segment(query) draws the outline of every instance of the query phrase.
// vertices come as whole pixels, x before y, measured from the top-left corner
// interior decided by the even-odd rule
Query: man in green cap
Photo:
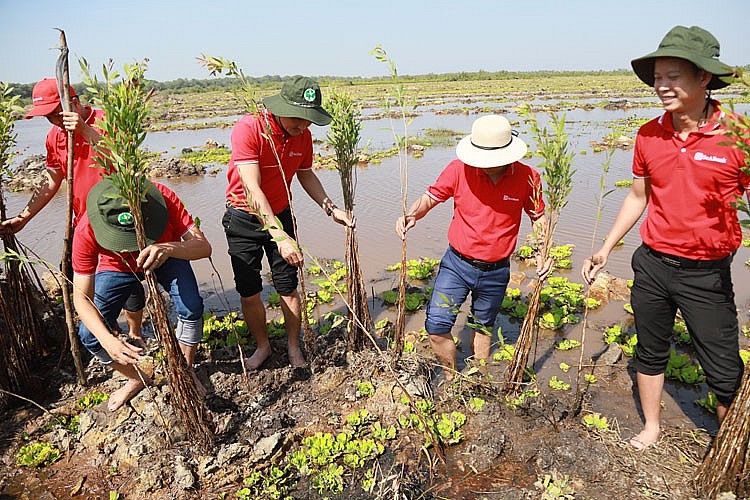
[[[308,127],[313,123],[320,126],[328,125],[332,119],[322,106],[321,90],[315,80],[301,76],[294,76],[283,85],[280,93],[263,99],[264,109],[257,114],[248,114],[241,118],[232,131],[231,140],[232,152],[228,169],[227,208],[223,221],[237,290],[240,295],[243,316],[257,345],[256,351],[244,364],[250,370],[258,369],[269,357],[272,351],[267,331],[265,306],[261,298],[262,282],[261,276],[262,260],[264,253],[271,269],[273,285],[280,296],[287,336],[289,361],[293,367],[305,366],[305,361],[300,342],[301,299],[297,291],[297,269],[303,265],[303,254],[296,242],[290,206],[291,195],[290,184],[295,175],[306,192],[336,223],[352,225],[345,211],[338,209],[328,196],[312,168],[313,152],[312,137]]]
[[[122,340],[112,332],[118,315],[133,289],[140,287],[143,273],[154,273],[161,286],[170,293],[178,319],[175,334],[188,365],[192,369],[198,345],[202,337],[203,315],[203,301],[199,293],[197,282],[189,261],[209,257],[211,253],[211,246],[175,193],[162,184],[147,182],[146,196],[141,207],[148,246],[139,251],[133,217],[127,203],[109,178],[105,178],[92,187],[87,197],[86,212],[75,228],[72,257],[73,271],[73,300],[80,319],[79,337],[82,343],[99,361],[123,374],[127,380],[124,386],[112,393],[108,401],[108,408],[112,411],[119,409],[144,387],[134,365],[139,361],[143,348]],[[191,371],[199,391],[204,392],[202,385]]]
[[[654,89],[666,112],[642,126],[637,134],[633,164],[633,184],[602,247],[583,264],[582,276],[590,285],[607,260],[610,251],[636,223],[647,208],[647,214],[639,229],[643,244],[632,255],[634,277],[631,298],[638,338],[635,363],[639,395],[645,422],[644,430],[630,440],[631,446],[642,449],[657,442],[660,434],[660,404],[674,321],[678,308],[685,321],[709,387],[718,398],[717,417],[721,423],[739,386],[743,368],[738,352],[738,323],[730,270],[732,259],[742,240],[741,230],[733,203],[750,189],[750,177],[740,170],[745,164],[744,154],[729,144],[721,123],[725,117],[719,102],[711,98],[710,91],[726,87],[733,70],[719,60],[719,42],[707,31],[699,27],[675,26],[664,38],[656,51],[632,61],[632,67],[639,78]]]

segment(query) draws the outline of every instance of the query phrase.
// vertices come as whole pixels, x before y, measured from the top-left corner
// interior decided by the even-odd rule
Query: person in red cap
[[[72,111],[63,111],[57,81],[53,78],[45,78],[35,85],[32,92],[32,107],[24,118],[28,119],[38,116],[43,116],[53,125],[46,137],[46,169],[43,179],[36,187],[29,201],[19,214],[0,222],[0,234],[12,234],[21,231],[31,219],[44,208],[57,192],[63,180],[67,178],[67,131],[74,131],[73,182],[73,199],[74,227],[86,210],[86,198],[91,188],[101,180],[103,171],[96,163],[94,146],[100,141],[101,133],[95,123],[104,116],[103,111],[82,105],[74,89],[70,87]],[[125,307],[125,315],[130,336],[140,345],[145,346],[141,332],[142,312],[145,305],[145,293],[136,289]]]
[[[226,211],[222,221],[225,231],[237,291],[240,295],[243,316],[257,345],[256,352],[245,362],[248,369],[258,369],[272,353],[267,330],[265,307],[261,297],[262,285],[261,270],[264,253],[270,265],[274,287],[280,295],[287,336],[289,362],[294,368],[306,365],[300,342],[300,327],[301,301],[297,288],[298,283],[297,270],[303,263],[303,254],[296,242],[290,207],[290,185],[295,175],[306,192],[336,223],[352,225],[345,211],[338,209],[329,198],[312,168],[313,152],[312,137],[308,127],[313,123],[320,126],[328,125],[332,118],[321,105],[321,92],[317,82],[307,77],[295,76],[284,84],[280,93],[263,99],[264,109],[260,113],[244,115],[235,126],[231,135],[232,152],[227,174]]]
[[[743,371],[738,342],[739,329],[730,266],[743,237],[734,202],[744,194],[750,199],[750,177],[743,172],[745,157],[724,134],[722,122],[725,117],[719,102],[711,98],[711,90],[726,87],[733,70],[719,60],[719,43],[711,33],[699,27],[676,26],[667,33],[657,50],[630,62],[638,78],[654,89],[666,112],[642,126],[637,134],[632,168],[633,184],[607,237],[600,249],[584,262],[581,275],[590,285],[605,264],[612,249],[639,220],[645,211],[646,215],[640,227],[641,245],[631,256],[634,275],[631,298],[638,338],[635,362],[638,391],[645,424],[643,430],[629,441],[632,446],[640,450],[657,443],[660,433],[660,407],[665,370],[669,360],[674,321],[678,308],[686,323],[698,360],[706,375],[708,386],[718,400],[716,412],[720,424],[738,389]]]

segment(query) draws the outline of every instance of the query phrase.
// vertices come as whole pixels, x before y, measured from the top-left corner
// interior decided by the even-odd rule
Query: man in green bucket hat
[[[632,170],[634,178],[633,184],[602,247],[583,264],[582,276],[590,285],[604,265],[611,250],[637,222],[648,207],[647,214],[640,227],[641,245],[631,257],[634,276],[631,298],[638,338],[635,363],[640,401],[645,422],[644,429],[629,441],[639,450],[658,442],[660,431],[660,405],[665,371],[669,358],[673,324],[678,308],[685,321],[710,390],[718,397],[717,416],[721,423],[739,386],[743,368],[739,355],[737,315],[730,269],[732,259],[742,240],[741,229],[733,203],[750,189],[750,177],[744,173],[745,159],[741,151],[731,146],[722,125],[725,114],[718,101],[711,98],[711,91],[727,86],[733,69],[719,60],[719,43],[711,33],[699,27],[676,26],[667,33],[656,51],[631,61],[638,78],[654,89],[666,112],[642,126],[637,134]]]
[[[126,383],[111,395],[108,401],[109,410],[116,411],[145,387],[134,366],[143,352],[142,347],[121,340],[114,331],[119,313],[134,288],[140,287],[145,273],[154,273],[158,282],[169,293],[178,319],[175,334],[200,393],[205,391],[192,368],[202,334],[204,306],[190,261],[211,256],[211,246],[177,195],[164,185],[147,181],[146,195],[141,207],[147,246],[140,251],[135,232],[135,221],[126,202],[109,177],[92,186],[88,195],[86,211],[74,232],[72,260],[73,268],[73,302],[80,318],[79,337],[83,345],[103,364],[108,365],[126,377]]]
[[[287,337],[289,363],[295,368],[306,364],[300,345],[301,301],[297,289],[298,282],[297,271],[303,264],[303,254],[296,242],[290,205],[291,195],[290,185],[295,175],[306,192],[336,223],[352,225],[345,211],[338,209],[328,196],[312,168],[313,158],[312,136],[308,128],[313,123],[320,126],[328,125],[332,119],[323,107],[320,87],[314,79],[295,75],[283,85],[280,93],[263,99],[264,109],[255,114],[244,115],[234,127],[231,137],[232,152],[227,174],[226,211],[222,221],[225,231],[237,291],[240,295],[243,316],[257,345],[255,353],[244,364],[250,370],[258,369],[272,354],[266,324],[265,306],[261,298],[262,285],[261,272],[264,253],[271,269],[273,285],[280,296]]]

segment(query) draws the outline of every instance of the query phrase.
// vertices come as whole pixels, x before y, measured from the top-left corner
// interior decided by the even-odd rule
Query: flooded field
[[[583,259],[591,253],[592,245],[597,248],[613,221],[627,188],[619,188],[606,198],[597,228],[596,204],[605,153],[593,153],[592,143],[609,134],[614,123],[629,118],[648,118],[659,114],[659,108],[644,108],[612,111],[597,108],[590,111],[576,109],[565,113],[572,151],[576,152],[574,186],[557,231],[556,244],[575,244],[572,270],[567,272],[571,281],[580,281],[578,270]],[[392,157],[357,170],[356,212],[360,251],[366,281],[376,281],[375,290],[391,286],[384,268],[400,259],[400,240],[395,236],[394,224],[401,211],[401,187],[399,183],[399,158]],[[224,191],[226,187],[226,165],[219,165],[220,173],[199,178],[158,179],[179,194],[193,215],[201,219],[202,227],[213,246],[213,262],[227,289],[230,304],[236,305],[224,234],[220,222],[224,209]],[[315,258],[344,258],[344,231],[339,225],[333,224],[294,182],[293,186],[294,208],[298,221],[300,241],[307,253],[308,263]],[[20,240],[44,259],[56,264],[59,259],[64,213],[64,190],[61,190],[46,209],[29,224],[20,235]],[[447,246],[446,234],[452,211],[451,203],[437,207],[408,234],[408,258],[428,257],[439,258]],[[206,128],[201,130],[188,130],[150,133],[145,147],[166,157],[178,156],[183,148],[200,148],[210,139],[229,146],[230,128]],[[428,147],[421,158],[408,157],[409,182],[407,205],[416,199],[455,155],[454,147]],[[448,129],[464,135],[470,133],[471,123],[480,113],[439,114],[448,105],[426,106],[408,127],[409,136],[421,136],[426,129]],[[17,121],[19,158],[44,152],[44,137],[49,126],[43,119]],[[394,142],[391,121],[382,119],[364,120],[362,145],[373,151],[391,148]],[[608,270],[617,277],[630,278],[630,256],[641,241],[635,228],[625,239],[625,244],[614,251],[609,260]],[[734,273],[738,305],[745,310],[750,299],[750,280],[742,279],[747,270],[744,264],[750,252],[742,247],[735,258]],[[614,154],[606,182],[608,190],[612,189],[615,181],[629,179],[633,151],[618,150]],[[211,298],[219,292],[215,272],[208,262],[193,263],[208,298],[208,307],[220,309],[219,301]],[[481,104],[483,111],[493,107],[516,122],[524,139],[533,147],[533,141],[513,111],[515,103],[489,101]],[[318,175],[330,195],[341,204],[340,183],[337,171],[319,170]],[[28,199],[29,193],[6,193],[9,214],[20,210]],[[311,126],[315,139],[325,140],[326,128]],[[524,219],[521,237],[529,232],[528,220]],[[524,161],[536,166],[540,159],[533,157]],[[396,128],[396,133],[403,135],[403,130]],[[635,131],[625,133],[634,138]]]

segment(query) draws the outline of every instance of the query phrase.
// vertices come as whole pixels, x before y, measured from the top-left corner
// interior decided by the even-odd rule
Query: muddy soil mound
[[[204,165],[174,158],[162,158],[151,161],[148,166],[147,172],[150,177],[165,177],[169,178],[174,177],[192,176],[205,175],[206,169]]]
[[[21,163],[13,172],[12,177],[5,182],[4,187],[11,191],[32,191],[41,181],[46,170],[45,155],[34,155],[24,159]],[[175,158],[161,158],[152,160],[147,167],[147,176],[154,178],[167,178],[205,175],[207,169],[204,165]]]
[[[18,167],[14,170],[11,178],[4,183],[6,188],[11,191],[31,191],[39,184],[46,170],[45,155],[33,155],[23,160]]]
[[[273,341],[274,354],[259,370],[243,375],[237,346],[199,352],[199,377],[209,392],[206,400],[217,435],[216,448],[204,454],[194,447],[171,406],[171,396],[161,368],[157,366],[154,386],[142,392],[120,410],[109,413],[105,403],[83,411],[76,410],[76,401],[93,389],[110,393],[123,382],[95,362],[88,365],[91,388],[77,387],[71,374],[53,367],[42,371],[47,390],[35,396],[51,413],[32,405],[19,406],[1,416],[5,424],[0,432],[0,494],[16,498],[104,497],[117,490],[124,498],[286,498],[536,498],[554,486],[569,494],[589,498],[617,497],[626,498],[687,498],[694,494],[689,483],[709,438],[697,432],[667,430],[660,444],[639,454],[623,443],[614,423],[608,430],[590,431],[580,423],[589,401],[601,389],[591,386],[580,412],[576,411],[572,395],[559,395],[542,387],[542,395],[509,402],[499,389],[506,363],[492,363],[484,376],[472,371],[458,375],[453,384],[435,376],[432,361],[422,353],[429,353],[427,339],[420,340],[416,332],[409,337],[418,348],[395,361],[390,352],[347,352],[345,330],[334,330],[314,340],[308,368],[290,368],[283,339]],[[396,432],[382,441],[385,450],[359,467],[343,464],[339,489],[325,490],[320,476],[306,475],[290,463],[308,440],[325,434],[363,436],[362,428],[352,422],[352,414]],[[19,447],[32,441],[46,441],[60,448],[63,458],[44,468],[16,467],[15,455]],[[459,413],[467,422],[459,429],[448,429],[440,447],[419,422],[418,410],[425,422],[454,422]],[[623,363],[600,372],[601,388],[629,384],[632,374]],[[77,431],[65,430],[55,421],[78,413]],[[249,489],[249,478],[265,477],[263,490]],[[158,357],[158,345],[150,339],[150,353]],[[367,492],[362,485],[369,477],[372,481]],[[372,391],[364,391],[363,382],[369,383]],[[417,405],[409,404],[406,389]]]

